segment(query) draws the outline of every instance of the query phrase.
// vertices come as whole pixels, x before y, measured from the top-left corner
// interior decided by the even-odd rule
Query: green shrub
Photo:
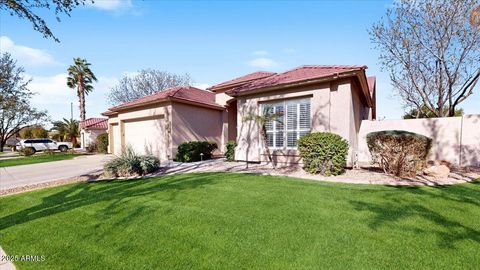
[[[97,152],[102,153],[107,153],[108,149],[108,133],[104,133],[99,135],[98,135],[96,139],[96,146]]]
[[[339,175],[345,172],[346,160],[348,152],[349,146],[347,141],[337,134],[326,132],[316,132],[305,135],[298,140],[298,147],[301,157],[303,158],[304,168],[307,172],[314,174],[320,174],[329,176],[332,175]]]
[[[122,155],[111,160],[104,165],[104,170],[106,175],[110,177],[124,177],[144,175],[155,171],[159,168],[160,164],[159,160],[157,157],[150,155],[140,155],[136,154],[131,147],[126,147],[126,148]]]
[[[26,156],[30,156],[34,154],[35,154],[35,150],[33,148],[29,147],[22,149],[19,151],[20,156],[21,155]]]
[[[179,145],[177,149],[176,161],[183,162],[193,162],[202,160],[201,155],[203,152],[203,160],[211,159],[213,150],[217,149],[217,145],[215,142],[199,141],[192,141],[190,142],[186,142]]]
[[[160,167],[160,163],[158,158],[152,155],[144,155],[139,157],[140,161],[140,167],[144,175],[145,174],[154,172]]]
[[[414,176],[425,168],[426,164],[426,159],[431,148],[431,139],[422,135],[410,132],[398,130],[393,130],[391,131],[384,131],[374,132],[367,134],[367,144],[372,157],[373,164],[377,164],[383,169],[385,173],[392,174],[398,176]]]
[[[86,148],[86,150],[88,153],[92,153],[96,151],[97,151],[97,147],[96,143],[91,142]]]
[[[234,141],[229,141],[226,146],[225,156],[227,161],[234,161],[235,159],[235,149],[237,145],[238,144]]]

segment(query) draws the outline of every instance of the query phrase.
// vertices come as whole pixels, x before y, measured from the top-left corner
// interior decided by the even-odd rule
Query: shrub
[[[193,162],[201,160],[201,153],[203,153],[203,160],[211,159],[213,150],[217,149],[217,145],[215,142],[199,141],[192,141],[190,142],[186,142],[179,145],[177,149],[176,161],[185,162]]]
[[[155,171],[160,167],[160,163],[158,158],[152,155],[145,155],[139,157],[140,161],[140,167],[143,173],[144,174],[151,173]]]
[[[97,144],[92,142],[86,147],[86,151],[89,153],[92,153],[96,151],[97,149]]]
[[[104,133],[99,135],[98,135],[96,139],[96,143],[97,151],[100,153],[107,153],[108,145],[108,133]]]
[[[35,150],[30,147],[26,147],[28,148],[21,149],[19,152],[20,155],[26,156],[30,156],[34,154],[35,154]]]
[[[55,151],[56,150],[50,149],[46,149],[45,151],[44,149],[44,154],[47,155],[51,156],[56,154]]]
[[[121,156],[115,158],[108,162],[104,166],[104,170],[107,175],[111,177],[127,177],[132,176],[143,175],[154,172],[159,168],[160,164],[159,160],[157,157],[150,155],[139,155],[135,153],[131,147],[126,147],[125,151],[123,152]]]
[[[226,146],[226,149],[225,156],[228,162],[229,161],[234,161],[235,159],[235,149],[237,145],[238,144],[234,141],[229,141]]]
[[[422,135],[410,132],[397,130],[385,131],[374,132],[367,134],[367,144],[372,157],[373,163],[378,165],[383,169],[385,173],[392,174],[398,176],[414,176],[426,166],[426,159],[431,147],[431,139]]]
[[[349,146],[347,141],[337,134],[326,132],[316,132],[305,135],[298,140],[298,147],[301,157],[303,158],[304,168],[307,172],[314,174],[320,173],[320,174],[329,176],[342,174],[344,172],[346,164],[346,159],[348,152]]]

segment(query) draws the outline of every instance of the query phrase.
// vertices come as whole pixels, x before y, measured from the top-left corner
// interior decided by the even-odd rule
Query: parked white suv
[[[55,140],[40,138],[42,139],[31,139],[21,140],[16,146],[17,150],[21,150],[23,149],[30,148],[35,151],[34,152],[38,151],[51,150],[59,150],[62,152],[66,152],[67,150],[72,148],[72,143],[68,142],[59,142],[53,141]]]

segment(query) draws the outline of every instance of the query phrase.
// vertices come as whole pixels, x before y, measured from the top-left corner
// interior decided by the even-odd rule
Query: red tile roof
[[[293,83],[302,82],[319,78],[332,76],[337,74],[354,71],[363,70],[367,68],[367,66],[349,65],[350,66],[340,65],[305,65],[285,72],[276,74],[265,78],[252,81],[236,87],[232,90],[226,92],[235,93],[245,92],[276,86],[287,85]]]
[[[373,96],[373,93],[375,89],[376,77],[374,76],[369,76],[371,77],[367,77],[367,82],[369,90],[371,96]]]
[[[207,89],[215,92],[216,90],[225,88],[229,88],[229,87],[238,85],[244,83],[251,82],[249,81],[260,79],[271,76],[276,74],[277,73],[260,71],[258,72],[251,73],[240,77],[238,77],[228,81],[223,82],[219,84],[212,86],[208,88]]]
[[[106,118],[89,118],[85,120],[80,122],[80,128],[83,129],[107,129],[108,121],[108,119]]]
[[[123,109],[133,107],[144,104],[157,101],[162,101],[170,98],[180,100],[212,106],[217,107],[223,107],[215,102],[215,94],[209,91],[203,90],[190,86],[177,86],[162,91],[128,102],[122,104],[108,109],[110,111],[114,112]]]

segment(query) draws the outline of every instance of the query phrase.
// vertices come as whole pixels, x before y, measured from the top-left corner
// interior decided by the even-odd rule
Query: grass
[[[41,154],[37,154],[30,156],[26,157],[12,158],[0,160],[0,168],[3,167],[7,167],[14,166],[31,164],[49,162],[55,161],[72,159],[75,157],[79,156],[81,154],[61,153],[47,154],[39,153]]]
[[[7,254],[45,256],[44,262],[16,262],[18,269],[266,269],[469,269],[480,265],[480,188],[479,182],[438,188],[416,188],[326,183],[268,176],[220,173],[184,174],[141,180],[103,182],[74,184],[0,198],[0,242]]]

